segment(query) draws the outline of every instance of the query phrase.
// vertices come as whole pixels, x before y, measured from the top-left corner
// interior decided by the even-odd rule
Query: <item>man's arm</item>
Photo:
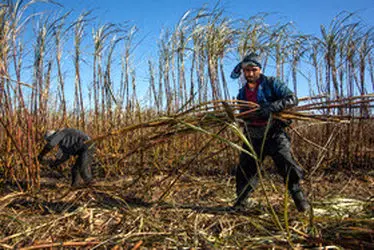
[[[298,101],[295,95],[292,94],[292,95],[284,97],[284,98],[274,101],[275,102],[266,103],[260,106],[259,110],[257,112],[258,116],[259,116],[266,119],[270,116],[271,113],[278,113],[284,110],[284,109],[292,107],[297,105]]]
[[[39,154],[38,156],[38,160],[41,162],[43,161],[43,157],[48,153],[63,139],[64,135],[65,134],[61,131],[58,131],[47,140],[47,143]]]
[[[298,100],[294,93],[288,88],[284,82],[280,81],[277,79],[274,80],[274,87],[275,101],[263,104],[260,108],[257,114],[261,117],[267,118],[269,117],[271,113],[277,113],[282,111],[287,108],[293,107],[298,105]]]
[[[269,108],[271,112],[276,113],[280,112],[285,109],[288,108],[295,106],[297,106],[298,102],[297,97],[293,94],[291,94],[271,103],[270,102]]]
[[[287,108],[293,107],[298,105],[298,100],[296,96],[287,86],[284,82],[279,80],[280,79],[275,79],[274,82],[274,88],[276,97],[276,101],[272,102],[273,109],[274,111],[272,112],[279,112]]]
[[[43,157],[49,152],[53,149],[53,145],[52,147],[49,143],[47,143],[39,154],[38,157],[38,161],[41,162],[43,161]]]

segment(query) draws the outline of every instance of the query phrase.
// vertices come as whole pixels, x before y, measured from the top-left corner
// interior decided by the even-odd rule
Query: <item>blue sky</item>
[[[224,0],[220,2],[228,15],[234,17],[246,17],[254,15],[260,12],[277,13],[287,19],[293,21],[306,33],[311,33],[318,32],[320,24],[327,24],[341,11],[359,11],[360,15],[368,23],[374,24],[374,0],[355,0],[351,1],[333,0],[316,0],[312,1],[294,0],[264,0],[260,1],[238,0]],[[97,17],[97,21],[103,22],[120,22],[126,20],[132,21],[146,33],[150,33],[157,36],[160,30],[164,26],[174,26],[178,20],[187,10],[199,8],[206,4],[211,7],[215,5],[218,1],[194,0],[183,0],[179,1],[165,0],[137,0],[133,1],[119,0],[64,0],[59,2],[61,2],[65,8],[74,10],[78,12],[89,9],[94,9]]]
[[[275,13],[279,16],[283,17],[287,20],[294,21],[302,32],[307,33],[319,33],[320,24],[328,25],[337,14],[342,11],[358,12],[367,24],[374,24],[374,0],[354,0],[350,1],[342,0],[315,0],[311,1],[299,0],[264,0],[260,1],[240,0],[223,0],[219,2],[225,10],[227,15],[234,18],[239,17],[244,18],[255,15],[260,12]],[[64,0],[60,1],[66,9],[74,9],[77,13],[83,10],[93,9],[97,17],[97,21],[102,23],[111,22],[131,21],[139,27],[144,34],[149,34],[150,38],[157,39],[161,29],[164,27],[173,27],[184,13],[190,9],[197,9],[206,4],[211,7],[215,5],[218,1],[194,0],[181,0],[179,1],[165,0]]]
[[[147,70],[146,62],[149,58],[157,56],[157,41],[164,27],[173,28],[186,11],[193,9],[199,9],[206,3],[211,9],[218,1],[192,0],[183,0],[179,1],[163,0],[67,0],[60,1],[60,3],[64,6],[63,11],[73,10],[77,15],[86,10],[94,10],[93,15],[95,18],[94,23],[98,25],[106,23],[117,23],[128,21],[139,28],[138,37],[144,39],[141,43],[136,51],[136,58],[134,63],[137,65],[145,65],[144,71],[137,75],[146,74]],[[363,19],[363,22],[371,26],[374,24],[374,0],[356,0],[350,1],[340,0],[316,0],[312,1],[294,0],[262,0],[258,1],[240,0],[221,0],[220,5],[225,11],[225,16],[235,19],[240,18],[247,18],[262,12],[275,14],[270,17],[274,18],[274,22],[281,20],[285,22],[292,21],[296,24],[297,29],[304,34],[320,35],[320,24],[328,26],[335,16],[342,11],[357,12],[359,16]],[[144,85],[146,86],[148,80],[144,79]],[[45,12],[45,4],[43,9]],[[232,92],[236,92],[235,88]]]
[[[146,42],[149,43],[159,38],[159,34],[163,27],[173,27],[187,10],[200,8],[205,4],[212,8],[218,1],[194,0],[179,0],[181,1],[170,0],[66,0],[61,1],[66,9],[72,9],[79,14],[83,10],[94,9],[95,16],[97,17],[96,22],[100,23],[130,21],[134,24],[139,27],[142,34],[147,36]],[[276,18],[283,18],[286,20],[295,22],[297,26],[303,33],[314,34],[319,34],[319,29],[321,24],[328,25],[335,16],[341,11],[358,12],[363,21],[371,25],[374,24],[374,0],[354,0],[350,1],[342,0],[315,0],[311,1],[299,0],[262,0],[258,1],[242,0],[221,0],[220,4],[226,12],[226,15],[233,18],[245,18],[255,15],[260,12],[272,13],[276,14]]]

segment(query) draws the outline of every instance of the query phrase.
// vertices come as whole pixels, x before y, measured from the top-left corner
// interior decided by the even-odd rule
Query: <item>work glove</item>
[[[39,163],[42,165],[49,165],[49,160],[48,159],[44,159],[44,157],[39,155],[37,158]]]
[[[271,107],[272,106],[268,104],[264,104],[260,106],[256,113],[259,118],[265,119],[267,120],[270,116],[272,112]]]
[[[268,119],[271,113],[276,113],[280,112],[286,108],[291,107],[297,105],[297,101],[298,103],[296,96],[292,95],[290,95],[282,99],[269,103],[267,103],[261,104],[259,109],[257,112],[258,117],[265,118],[263,119]]]

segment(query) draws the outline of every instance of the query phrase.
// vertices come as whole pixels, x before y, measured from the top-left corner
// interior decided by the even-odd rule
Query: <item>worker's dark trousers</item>
[[[288,177],[288,189],[291,193],[295,193],[300,190],[299,183],[300,180],[303,176],[303,170],[297,165],[292,156],[290,150],[290,138],[283,129],[278,129],[277,131],[267,135],[267,139],[263,148],[261,163],[266,155],[271,156],[277,168],[278,173],[283,177],[285,184]],[[236,182],[237,204],[239,204],[245,200],[250,192],[254,190],[258,182],[258,178],[256,162],[251,156],[243,152],[240,154],[240,161],[236,173]],[[263,139],[259,138],[250,138],[250,141],[257,155],[260,156],[260,153]],[[244,144],[244,148],[249,151],[248,147]]]
[[[91,148],[85,147],[79,151],[78,150],[77,157],[77,158],[75,163],[71,169],[72,179],[72,186],[78,186],[79,184],[80,178],[82,178],[85,183],[88,184],[91,182],[92,178],[92,173],[91,166],[93,159],[94,149],[93,145]]]

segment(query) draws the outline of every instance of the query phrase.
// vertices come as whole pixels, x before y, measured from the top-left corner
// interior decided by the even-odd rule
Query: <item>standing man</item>
[[[299,184],[303,176],[303,171],[294,160],[291,154],[290,145],[290,139],[284,128],[287,124],[279,120],[268,120],[272,113],[277,113],[289,107],[296,106],[298,101],[296,97],[291,90],[287,87],[285,83],[273,77],[268,77],[262,74],[261,65],[261,61],[258,55],[254,53],[250,53],[235,67],[231,74],[231,78],[236,79],[243,73],[246,81],[245,86],[240,89],[237,99],[256,103],[260,106],[255,115],[250,119],[245,121],[245,132],[257,155],[262,157],[260,161],[267,155],[271,156],[277,168],[278,173],[282,176],[299,212],[303,212],[310,209],[310,204],[306,199]],[[258,176],[256,162],[252,157],[247,154],[242,152],[240,156],[240,161],[236,173],[236,188],[237,200],[233,207],[238,208],[245,206],[248,195],[253,192],[258,182]],[[271,122],[268,133],[265,136],[265,131],[269,121]],[[260,151],[264,140],[263,152]],[[244,112],[245,108],[239,111]],[[247,146],[243,146],[248,150]]]
[[[51,130],[47,131],[44,138],[47,142],[47,143],[42,150],[38,156],[38,160],[43,163],[43,157],[49,152],[57,145],[59,146],[59,150],[54,161],[50,163],[50,167],[57,168],[61,164],[66,161],[72,156],[77,156],[75,163],[71,168],[72,182],[72,187],[78,187],[81,177],[87,187],[92,181],[91,164],[93,159],[94,147],[93,145],[89,146],[84,142],[91,139],[90,137],[81,131],[76,129],[70,128],[65,128],[57,131]]]

